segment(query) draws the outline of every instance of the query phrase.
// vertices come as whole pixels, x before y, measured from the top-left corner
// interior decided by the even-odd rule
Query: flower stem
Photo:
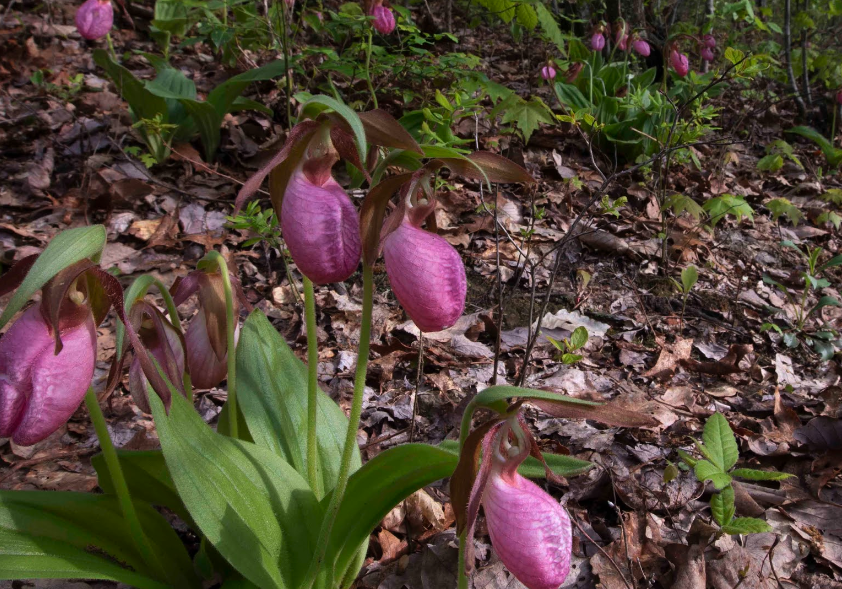
[[[131,499],[128,487],[114,446],[108,431],[106,421],[93,388],[89,388],[85,397],[85,403],[88,410],[107,466],[108,472],[131,537],[137,549],[145,562],[156,571],[160,570],[160,565],[144,533],[134,505]]]
[[[321,500],[324,492],[318,470],[317,414],[318,389],[317,384],[318,356],[318,346],[315,310],[315,299],[313,283],[305,276],[303,280],[305,295],[305,308],[307,339],[308,367],[308,410],[307,433],[307,453],[308,481],[317,498]]]
[[[356,437],[359,425],[362,408],[369,351],[373,302],[373,269],[368,265],[363,263],[363,303],[359,345],[354,387],[354,394],[338,478],[320,531],[316,549],[308,571],[301,586],[304,589],[310,588],[323,565],[332,528],[334,524],[347,486],[354,450],[357,446]]]
[[[222,276],[226,308],[226,333],[227,355],[227,367],[228,371],[227,378],[229,433],[230,437],[238,439],[238,411],[236,389],[236,349],[235,334],[237,317],[235,317],[232,285],[227,264],[224,257],[218,251],[212,251],[204,258],[216,263]]]
[[[371,28],[368,29],[368,38],[366,54],[366,63],[365,68],[368,87],[373,101],[374,108],[378,109],[378,102],[371,78],[370,66],[372,50],[373,36]]]

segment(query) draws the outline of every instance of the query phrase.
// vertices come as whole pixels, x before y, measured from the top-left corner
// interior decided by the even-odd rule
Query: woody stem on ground
[[[235,334],[237,318],[234,311],[233,289],[227,263],[222,255],[216,251],[211,251],[206,258],[216,264],[222,277],[226,309],[226,335],[227,357],[227,396],[229,428],[230,437],[237,439],[239,434],[238,427],[238,411],[236,389],[236,347]]]
[[[111,481],[132,540],[145,562],[156,570],[160,570],[160,564],[144,532],[130,495],[127,483],[114,446],[107,428],[106,421],[92,387],[86,392],[85,403],[90,415],[108,471],[108,475]]]
[[[319,499],[323,496],[322,482],[318,470],[317,408],[318,396],[317,374],[318,366],[318,342],[315,309],[315,299],[313,283],[305,276],[303,280],[304,288],[308,365],[308,408],[307,431],[307,455],[308,481],[312,490]]]
[[[315,552],[308,571],[301,586],[304,589],[310,589],[318,573],[323,567],[329,539],[346,489],[355,448],[357,444],[356,438],[362,410],[370,342],[373,301],[373,268],[367,264],[363,264],[363,303],[358,353],[354,386],[354,393],[340,466],[340,470],[319,535]]]

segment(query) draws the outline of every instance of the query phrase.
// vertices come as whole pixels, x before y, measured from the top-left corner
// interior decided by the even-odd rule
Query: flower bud
[[[54,432],[72,416],[85,396],[94,372],[96,353],[96,331],[92,314],[88,311],[82,321],[61,330],[62,348],[59,354],[55,354],[55,339],[51,329],[37,305],[27,310],[12,326],[0,341],[0,437],[11,437],[16,444],[27,446],[41,441]]]
[[[647,41],[640,38],[636,38],[633,42],[632,46],[635,52],[644,57],[648,57],[651,51],[650,47]]]
[[[704,46],[710,49],[714,49],[716,46],[716,41],[712,34],[706,34],[702,39]]]
[[[530,449],[509,447],[506,439],[507,429],[503,428],[494,439],[490,458],[493,462],[486,486],[483,492],[482,503],[493,548],[509,571],[528,589],[558,589],[569,573],[572,544],[571,522],[566,511],[559,503],[536,484],[517,473],[517,469],[528,453]],[[504,456],[506,449],[501,452],[501,442],[514,456]]]
[[[597,51],[602,51],[605,46],[605,38],[601,33],[597,32],[592,35],[591,40],[591,46],[592,50]]]
[[[464,311],[467,283],[464,265],[457,251],[442,237],[413,225],[408,218],[404,218],[399,227],[387,235],[383,242],[383,251],[387,273],[397,300],[422,332],[433,332],[445,329],[453,325]]]
[[[540,73],[542,78],[547,81],[552,80],[556,77],[556,70],[550,65],[546,65],[540,69]]]
[[[391,9],[381,5],[376,5],[372,11],[373,21],[373,28],[383,35],[389,34],[395,30],[396,22]]]
[[[680,77],[683,77],[687,75],[689,71],[689,64],[688,57],[674,49],[670,53],[670,61],[673,68]]]
[[[90,40],[97,40],[107,35],[110,31],[113,25],[113,7],[110,0],[88,0],[78,8],[75,17],[76,26],[78,31],[83,38]]]
[[[207,323],[205,312],[201,309],[191,321],[185,333],[185,338],[187,349],[187,362],[190,370],[191,380],[194,387],[201,389],[209,389],[217,386],[226,378],[228,369],[227,362],[227,350],[220,358],[212,345]],[[239,333],[239,324],[235,329],[235,342]]]
[[[291,256],[301,272],[315,284],[325,284],[344,281],[354,272],[360,262],[362,250],[358,216],[356,210],[345,192],[329,173],[323,175],[326,179],[320,184],[314,183],[302,169],[298,169],[292,175],[284,195],[281,218],[283,235]]]
[[[140,339],[144,346],[159,365],[170,382],[179,390],[183,388],[183,381],[185,366],[185,357],[184,348],[178,333],[172,324],[156,309],[152,308],[155,317],[147,321],[148,326],[142,326],[139,332]],[[139,356],[135,353],[129,372],[129,390],[135,403],[142,412],[152,413],[148,398],[148,381],[143,371]]]
[[[709,48],[708,47],[704,47],[701,51],[701,57],[704,61],[708,61],[709,62],[714,60],[715,58],[713,51]]]
[[[567,71],[565,78],[566,82],[570,83],[574,82],[581,72],[584,66],[582,62],[578,62],[570,65]]]

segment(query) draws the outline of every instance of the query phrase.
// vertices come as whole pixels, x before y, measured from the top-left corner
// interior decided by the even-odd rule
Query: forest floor
[[[392,297],[382,265],[377,267],[371,366],[359,438],[364,460],[409,439],[414,415],[414,440],[435,443],[456,437],[463,406],[491,382],[516,384],[525,369],[524,385],[587,399],[612,400],[655,418],[656,427],[618,428],[528,412],[542,449],[590,460],[596,467],[554,489],[575,521],[574,567],[564,587],[842,588],[842,435],[839,356],[826,362],[804,344],[787,348],[778,332],[760,327],[775,320],[775,308],[794,313],[781,291],[761,279],[766,274],[800,294],[805,261],[782,241],[823,249],[822,261],[842,252],[838,230],[812,222],[826,204],[817,197],[842,185],[842,177],[815,173],[825,163],[810,145],[793,143],[804,169],[789,161],[775,174],[756,170],[765,146],[794,124],[792,104],[745,101],[734,87],[714,102],[721,109],[717,125],[737,139],[725,146],[695,148],[702,167],[674,164],[665,188],[700,202],[726,193],[741,196],[753,207],[753,218],[728,216],[711,229],[689,216],[669,217],[669,251],[661,252],[659,192],[649,173],[628,174],[610,184],[609,198],[629,198],[617,217],[586,213],[579,238],[567,242],[542,322],[542,334],[560,340],[582,325],[590,335],[579,362],[567,365],[546,337],[540,337],[524,369],[525,347],[550,283],[557,245],[614,165],[600,156],[597,170],[581,137],[569,128],[540,128],[526,146],[498,136],[487,118],[465,120],[456,131],[482,148],[495,142],[539,181],[535,188],[506,186],[491,196],[477,184],[452,178],[439,194],[438,228],[463,256],[470,281],[466,313],[453,328],[422,337]],[[109,239],[102,262],[126,284],[142,273],[152,273],[168,285],[189,272],[209,248],[220,249],[237,268],[249,301],[266,313],[303,360],[306,356],[302,309],[288,280],[277,251],[241,245],[250,235],[225,229],[239,185],[282,143],[284,125],[260,113],[238,113],[226,118],[219,163],[206,165],[195,145],[179,145],[169,162],[148,169],[125,148],[136,143],[126,105],[92,62],[90,47],[74,31],[71,3],[53,3],[47,13],[17,2],[3,10],[0,32],[0,250],[3,265],[40,251],[62,229],[93,223],[105,223]],[[430,589],[455,586],[456,548],[447,484],[429,487],[392,512],[375,532],[356,587],[376,589]],[[742,467],[782,470],[795,476],[782,482],[737,484],[737,514],[765,518],[775,532],[710,540],[710,487],[698,482],[691,470],[675,470],[679,448],[691,452],[705,421],[716,410],[725,415],[738,439]],[[98,483],[90,459],[99,449],[84,406],[65,428],[33,447],[21,447],[0,439],[0,488],[95,491]],[[317,288],[319,369],[322,387],[347,410],[350,403],[361,307],[361,276],[357,273],[345,284]],[[460,49],[480,55],[484,72],[514,88],[537,91],[538,58],[527,59],[503,37],[486,31],[479,38],[465,32]],[[139,411],[124,389],[103,404],[116,446],[131,449],[158,448],[152,417]],[[478,556],[485,560],[474,579],[476,589],[521,588],[493,554],[482,525],[477,533]],[[178,66],[190,71],[201,93],[226,74],[201,45],[181,55]],[[96,385],[102,390],[115,349],[114,322],[110,318],[100,329]],[[764,203],[783,196],[805,212],[798,226],[773,218]],[[212,424],[226,397],[225,387],[197,393],[198,411]],[[249,97],[285,113],[284,92],[269,83],[252,87]],[[685,304],[669,279],[693,263],[700,278]],[[114,33],[119,51],[152,49],[144,33],[123,29]],[[53,582],[1,583],[0,587],[101,587],[109,584]],[[841,271],[832,268],[822,295],[839,297]],[[840,328],[840,309],[823,308],[823,320]],[[137,57],[127,65],[140,77],[153,71]],[[495,200],[500,229],[482,205]],[[494,60],[483,54],[485,40],[495,39]],[[499,276],[502,282],[503,322],[498,322]],[[30,80],[38,70],[50,70],[40,86]],[[397,100],[381,105],[399,116]]]

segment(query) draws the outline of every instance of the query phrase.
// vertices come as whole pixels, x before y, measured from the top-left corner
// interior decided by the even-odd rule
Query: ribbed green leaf
[[[712,415],[706,422],[703,431],[703,439],[705,448],[709,454],[710,460],[722,471],[728,471],[736,464],[739,454],[736,439],[727,421],[723,415],[717,412]]]
[[[61,578],[61,559],[67,557],[69,567],[84,566],[93,572],[100,570],[111,578],[122,569],[106,566],[100,569],[94,567],[95,560],[79,559],[78,551],[88,551],[92,546],[103,553],[98,560],[110,565],[115,560],[152,576],[132,540],[117,500],[114,496],[83,493],[27,491],[0,491],[0,534],[6,534],[19,551],[25,545],[42,546],[44,554],[54,556],[59,560],[44,559],[35,551],[31,562],[19,559],[20,553],[5,553],[6,543],[0,539],[0,576],[8,570],[3,564],[5,556],[17,555],[13,561],[21,572],[21,566],[43,567],[54,570],[55,576],[49,578]],[[190,559],[178,536],[165,519],[147,504],[135,501],[135,507],[146,535],[155,547],[161,568],[158,580],[182,587],[198,587],[199,583],[193,571]],[[36,567],[30,574],[10,578],[34,578],[38,575]],[[86,576],[67,572],[69,576]]]
[[[239,404],[255,443],[281,457],[303,476],[307,473],[306,441],[307,419],[307,367],[292,351],[281,336],[262,313],[258,309],[250,315],[241,330],[237,351],[237,387]],[[317,420],[319,469],[323,480],[323,488],[328,491],[336,486],[348,423],[347,415],[327,395],[319,391]],[[359,452],[355,451],[352,460],[351,471],[358,469],[361,463]]]
[[[732,470],[730,474],[732,476],[749,480],[762,481],[778,481],[793,477],[794,475],[787,473],[775,471],[766,471],[744,468]]]
[[[715,521],[721,526],[727,525],[733,518],[735,511],[735,494],[732,486],[728,485],[719,492],[712,496],[710,501],[711,511]]]
[[[207,539],[245,578],[262,587],[295,589],[312,555],[317,530],[323,514],[306,482],[292,467],[275,454],[258,446],[216,433],[205,423],[185,398],[174,393],[170,413],[166,414],[163,404],[156,395],[150,395],[150,402],[167,465],[184,504]]]

